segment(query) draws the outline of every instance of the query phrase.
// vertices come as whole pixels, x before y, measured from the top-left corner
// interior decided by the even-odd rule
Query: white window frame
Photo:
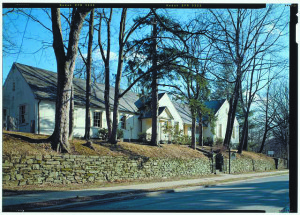
[[[236,127],[234,125],[233,129],[232,138],[235,139],[235,138],[236,134],[235,136],[236,131]]]
[[[180,129],[179,128],[179,122],[175,122],[174,125],[176,133],[177,131],[178,133]]]
[[[126,128],[126,124],[127,116],[125,115],[120,115],[120,121],[119,119],[120,124],[120,128],[125,130]],[[124,119],[126,120],[123,120]]]
[[[218,127],[219,138],[222,138],[222,124],[219,124]]]
[[[26,104],[23,104],[19,105],[19,123],[20,125],[24,125],[24,124],[28,123],[28,118],[27,120],[28,112],[28,105]],[[23,111],[22,108],[23,106],[24,108],[24,112],[21,111]]]
[[[102,111],[93,111],[93,127],[103,128],[102,127]],[[99,114],[100,114],[99,117],[99,119],[96,119],[96,115]]]

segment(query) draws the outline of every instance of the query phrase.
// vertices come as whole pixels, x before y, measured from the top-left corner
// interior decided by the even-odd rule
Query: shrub
[[[183,145],[190,145],[191,143],[191,137],[190,137],[187,135],[181,135],[180,138],[180,144]]]
[[[206,137],[208,138],[204,138],[203,141],[203,145],[208,146],[212,146],[213,145],[213,141],[211,137]]]
[[[216,138],[215,143],[217,146],[222,145],[223,145],[223,139],[221,138]]]
[[[151,138],[151,134],[149,134],[145,132],[141,132],[138,134],[138,138],[139,142],[148,142]]]
[[[118,129],[117,132],[117,139],[122,139],[124,136],[124,131],[122,129]]]
[[[108,129],[106,128],[101,128],[100,130],[99,128],[98,134],[99,138],[103,140],[106,140],[108,137]]]
[[[175,130],[173,135],[172,142],[172,143],[176,144],[180,144],[181,142],[181,136],[183,136],[183,130],[179,130],[177,131]]]

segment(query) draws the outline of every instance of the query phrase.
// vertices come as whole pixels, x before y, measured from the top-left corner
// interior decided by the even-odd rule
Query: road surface
[[[251,211],[255,210],[270,212],[278,212],[289,205],[289,178],[287,174],[282,176],[274,176],[227,184],[206,188],[192,187],[194,188],[175,189],[175,193],[166,193],[128,200],[101,204],[94,203],[86,206],[69,208],[66,210],[85,211],[114,211],[118,210],[125,211],[145,211],[143,210],[152,211],[174,210],[178,211],[182,210],[186,211],[191,210],[195,211],[204,210],[204,211],[211,210],[215,211],[218,210],[226,211],[231,210],[251,210]]]

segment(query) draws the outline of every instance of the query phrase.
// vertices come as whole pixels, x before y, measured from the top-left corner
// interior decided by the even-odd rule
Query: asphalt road
[[[174,193],[166,193],[122,201],[100,204],[94,203],[88,206],[68,208],[67,210],[84,211],[150,211],[162,211],[166,210],[185,211],[191,210],[193,211],[210,210],[215,211],[220,210],[224,211],[237,210],[246,211],[244,210],[255,211],[278,212],[289,204],[289,178],[287,174],[282,176],[275,176],[250,180],[246,181],[227,184],[205,188],[194,187],[185,189],[176,189]]]

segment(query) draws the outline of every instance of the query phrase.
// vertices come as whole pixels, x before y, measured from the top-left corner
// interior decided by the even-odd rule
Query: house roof
[[[151,96],[143,96],[139,98],[135,103],[135,105],[136,105],[138,109],[140,109],[144,107],[149,105],[151,102]],[[162,98],[164,94],[167,94],[165,93],[158,93],[158,101]]]
[[[18,63],[14,63],[14,65],[20,73],[21,73],[32,90],[36,99],[49,100],[56,101],[57,79],[57,73],[42,69]],[[91,106],[94,107],[105,108],[104,96],[105,84],[94,83],[91,87]],[[121,111],[132,112],[138,112],[138,109],[134,103],[139,99],[137,94],[129,91],[120,99],[119,108]],[[74,93],[74,101],[76,105],[85,105],[85,98],[86,84],[85,80],[75,78],[73,79]],[[110,101],[111,107],[113,106],[114,96],[114,88],[110,86]]]
[[[192,121],[190,109],[188,105],[186,104],[175,102],[173,100],[173,104],[183,121],[183,123],[190,124],[192,124]]]
[[[175,102],[173,100],[173,103],[176,109],[183,121],[183,123],[190,124],[192,124],[192,121],[190,109],[188,105],[186,104]],[[217,112],[223,104],[224,103],[226,99],[221,99],[223,100],[214,100],[205,102],[206,107],[212,110],[213,110],[214,114],[218,113]],[[208,119],[208,117],[207,116],[203,116],[203,119],[204,121]]]
[[[139,118],[141,119],[152,118],[152,110],[151,110],[149,111],[148,111],[140,117]],[[167,110],[169,109],[165,106],[161,106],[163,107],[159,107],[158,112],[158,116],[159,116],[166,110]]]
[[[219,100],[214,100],[205,102],[206,107],[214,111],[214,114],[218,113],[217,112],[226,100],[227,99],[223,99]]]

